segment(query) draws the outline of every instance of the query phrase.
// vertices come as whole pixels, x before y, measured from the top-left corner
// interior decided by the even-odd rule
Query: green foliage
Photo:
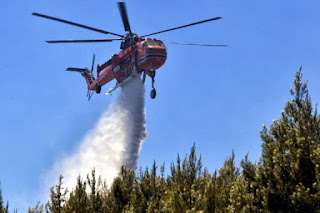
[[[78,177],[76,189],[72,190],[67,198],[67,191],[62,188],[62,176],[60,176],[58,185],[51,189],[50,199],[45,208],[38,203],[33,209],[29,208],[29,212],[72,212],[149,213],[196,212],[200,213],[228,212],[232,213],[249,212],[320,212],[320,118],[317,109],[313,109],[307,87],[307,83],[302,83],[301,68],[294,77],[294,87],[289,91],[294,98],[287,103],[279,119],[273,121],[269,129],[264,125],[261,131],[262,147],[262,155],[258,163],[250,163],[247,153],[237,168],[234,151],[226,160],[221,168],[212,174],[202,166],[201,156],[197,157],[195,144],[191,148],[190,153],[181,160],[178,154],[176,161],[171,163],[170,172],[165,176],[165,165],[160,166],[160,174],[158,174],[158,167],[155,160],[151,168],[142,169],[137,173],[123,165],[118,176],[109,188],[102,182],[100,177],[96,180],[95,169],[85,181]],[[9,208],[4,206],[0,186],[0,213],[7,213]]]
[[[30,208],[29,206],[28,213],[46,213],[44,212],[48,213],[49,212],[48,208],[44,208],[44,206],[39,204],[41,203],[39,202],[37,202],[36,206],[34,208]]]
[[[8,212],[9,207],[9,203],[7,202],[6,206],[3,206],[3,199],[2,195],[1,182],[0,183],[0,213],[8,213],[9,211]]]
[[[263,152],[262,156],[263,168],[261,180],[262,188],[265,192],[267,207],[271,212],[275,211],[290,212],[314,212],[319,209],[319,205],[320,201],[318,196],[319,190],[317,186],[319,182],[319,155],[318,151],[320,143],[320,120],[317,114],[317,110],[313,111],[310,97],[307,88],[307,82],[303,83],[301,81],[302,77],[301,70],[295,75],[294,82],[294,90],[292,87],[290,92],[294,99],[289,101],[282,112],[280,120],[274,120],[269,132],[265,126],[261,132],[261,137],[263,141]]]
[[[119,176],[114,180],[110,191],[107,196],[109,202],[108,203],[108,212],[116,213],[121,212],[128,211],[130,208],[132,194],[135,175],[134,171],[130,169],[123,165],[121,168]]]
[[[91,174],[92,178],[90,178],[88,174],[87,179],[87,181],[90,188],[91,192],[89,196],[89,204],[90,202],[89,212],[101,212],[103,211],[102,202],[102,197],[101,193],[99,189],[102,185],[102,183],[101,178],[98,179],[98,183],[97,183],[95,175],[95,169],[93,169]]]
[[[50,201],[46,204],[47,208],[53,213],[58,213],[62,212],[62,209],[63,205],[66,201],[66,195],[68,191],[66,189],[63,193],[62,181],[63,177],[61,174],[59,178],[59,183],[54,187],[56,188],[52,187],[50,190]]]
[[[65,212],[81,212],[85,213],[89,212],[90,206],[90,204],[88,196],[86,190],[86,182],[81,179],[80,174],[77,179],[77,184],[75,190],[70,193],[70,197],[66,205],[65,206]]]

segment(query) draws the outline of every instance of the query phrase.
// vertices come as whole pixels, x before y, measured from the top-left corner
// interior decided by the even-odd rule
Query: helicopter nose
[[[165,56],[167,55],[166,50],[164,47],[156,46],[151,46],[151,47],[149,46],[146,50],[146,54],[148,55],[152,55],[156,56],[161,55]]]
[[[164,47],[152,46],[146,48],[146,56],[140,61],[142,61],[141,66],[146,70],[155,70],[161,67],[165,62],[167,57],[167,53],[165,48]]]

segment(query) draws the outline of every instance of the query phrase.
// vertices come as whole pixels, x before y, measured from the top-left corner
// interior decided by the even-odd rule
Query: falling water
[[[121,89],[121,93],[115,102],[104,112],[94,128],[88,132],[81,142],[79,148],[71,155],[56,164],[52,170],[47,176],[54,179],[47,182],[52,186],[56,184],[60,174],[64,175],[63,185],[69,189],[75,188],[76,180],[79,173],[83,179],[95,167],[96,174],[106,180],[109,186],[117,175],[119,171],[121,164],[125,163],[129,167],[133,169],[137,169],[137,162],[142,144],[147,135],[146,128],[144,100],[144,87],[138,75]]]

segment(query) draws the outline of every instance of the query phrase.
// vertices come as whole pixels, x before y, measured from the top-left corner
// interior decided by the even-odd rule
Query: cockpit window
[[[151,39],[148,39],[148,42],[149,46],[155,46],[156,44],[156,42]]]
[[[161,47],[165,47],[164,43],[162,41],[158,40],[159,44]]]
[[[162,41],[154,39],[155,40],[151,39],[147,39],[148,44],[149,48],[151,46],[158,46],[165,47],[164,43]]]

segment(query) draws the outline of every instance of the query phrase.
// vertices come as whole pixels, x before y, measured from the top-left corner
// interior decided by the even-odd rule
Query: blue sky
[[[138,166],[150,166],[154,159],[160,164],[166,162],[167,169],[178,153],[184,156],[195,142],[197,147],[197,152],[202,154],[204,164],[212,172],[222,166],[223,161],[234,151],[238,162],[248,151],[250,160],[257,161],[261,152],[261,141],[258,135],[262,124],[270,125],[273,119],[278,118],[285,104],[290,97],[289,92],[295,72],[303,65],[304,80],[309,80],[309,87],[313,103],[319,102],[320,32],[318,25],[320,18],[320,1],[221,1],[167,1],[126,1],[132,31],[141,35],[222,15],[222,20],[165,33],[154,36],[158,39],[177,42],[229,44],[228,48],[217,48],[167,45],[168,55],[166,64],[158,70],[156,81],[157,97],[154,101],[149,98],[151,83],[150,78],[146,82],[146,104],[148,137],[142,148]],[[72,153],[78,146],[85,133],[93,127],[101,115],[115,99],[117,95],[109,97],[102,95],[95,95],[89,103],[86,98],[86,86],[84,80],[77,74],[64,72],[68,66],[91,67],[92,53],[96,53],[96,62],[102,64],[113,54],[119,51],[119,43],[75,44],[47,44],[43,40],[109,38],[113,37],[32,16],[31,12],[38,12],[121,34],[124,32],[116,1],[75,1],[53,1],[17,0],[0,2],[0,23],[1,35],[0,68],[2,75],[2,81],[0,85],[0,180],[2,185],[4,200],[9,200],[10,206],[22,212],[29,206],[34,206],[43,187],[43,177],[59,159]],[[107,91],[108,86],[103,88],[103,92]]]

